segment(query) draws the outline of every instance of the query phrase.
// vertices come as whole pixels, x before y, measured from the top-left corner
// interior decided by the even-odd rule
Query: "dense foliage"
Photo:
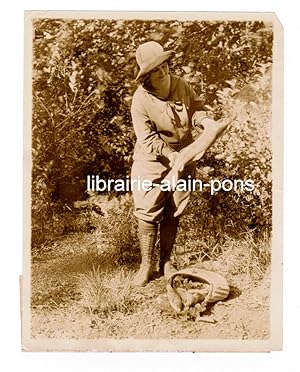
[[[196,203],[205,203],[207,212],[222,218],[237,224],[241,218],[247,227],[270,224],[271,206],[271,159],[270,126],[271,76],[268,67],[272,61],[272,26],[260,22],[154,21],[37,19],[34,23],[34,30],[32,142],[33,167],[32,172],[32,200],[33,244],[38,244],[54,234],[56,213],[65,208],[71,208],[74,201],[85,198],[86,174],[97,174],[104,178],[122,178],[129,174],[132,158],[134,138],[130,114],[131,97],[136,87],[134,79],[138,71],[135,60],[134,53],[139,44],[148,40],[158,40],[166,49],[174,49],[176,53],[171,66],[173,71],[191,83],[215,117],[226,116],[235,118],[230,134],[211,149],[200,164],[199,172],[205,166],[211,167],[209,173],[215,177],[254,178],[256,185],[255,192],[249,196],[231,194],[210,196],[203,193]],[[219,214],[221,206],[223,217]]]
[[[196,207],[193,213],[200,214],[208,221],[212,221],[213,231],[223,232],[232,235],[232,231],[238,233],[250,229],[254,229],[260,233],[265,232],[270,233],[272,225],[272,158],[271,127],[271,67],[265,63],[258,70],[254,77],[253,82],[238,88],[236,80],[228,81],[228,87],[218,91],[218,100],[222,107],[223,115],[231,120],[231,128],[209,150],[199,165],[199,177],[206,181],[213,180],[224,181],[224,188],[211,195],[211,190],[204,190],[198,199],[201,205],[197,212]],[[253,191],[248,191],[244,184],[246,180],[251,180],[253,185]]]

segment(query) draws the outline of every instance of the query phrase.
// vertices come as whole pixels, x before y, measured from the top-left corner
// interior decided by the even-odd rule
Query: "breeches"
[[[139,219],[150,222],[161,222],[165,215],[174,216],[180,216],[183,212],[189,201],[191,191],[182,191],[178,190],[170,191],[162,191],[161,182],[170,170],[169,168],[158,161],[146,160],[135,160],[132,167],[131,176],[131,181],[138,180],[139,182],[132,183],[132,187],[134,204],[134,215]],[[186,167],[180,175],[180,179],[186,179],[194,177],[195,169],[195,164],[191,164]],[[146,179],[152,185],[151,189],[142,188],[141,186]]]

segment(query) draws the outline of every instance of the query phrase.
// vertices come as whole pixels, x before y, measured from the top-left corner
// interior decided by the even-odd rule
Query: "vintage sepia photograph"
[[[283,46],[281,25],[273,13],[141,12],[51,12],[26,11],[25,16],[24,182],[24,267],[20,282],[22,306],[22,344],[25,351],[269,351],[282,349],[282,228]]]

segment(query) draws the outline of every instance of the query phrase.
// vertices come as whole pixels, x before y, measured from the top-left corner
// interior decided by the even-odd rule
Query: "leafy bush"
[[[197,92],[201,92],[204,102],[211,105],[212,103],[217,101],[217,91],[225,87],[227,80],[237,79],[243,85],[248,83],[256,72],[258,65],[271,62],[272,58],[272,25],[261,22],[236,22],[226,21],[224,22],[186,22],[181,24],[182,30],[178,39],[174,39],[171,46],[178,50],[176,61],[177,66],[176,73],[182,76],[182,69],[184,72],[183,77],[192,84]]]
[[[113,264],[131,264],[137,262],[140,254],[137,238],[137,222],[133,214],[132,200],[127,193],[126,195],[116,198],[109,199],[100,195],[94,195],[92,202],[93,206],[98,202],[105,216],[94,215],[93,219],[93,223],[96,228],[95,235],[101,240],[100,251],[99,253],[104,253],[109,261]]]
[[[206,202],[205,207],[207,218],[209,214],[215,220],[221,233],[225,232],[231,236],[248,228],[262,232],[266,230],[270,233],[272,225],[272,154],[271,131],[271,98],[272,85],[270,65],[261,65],[260,69],[254,77],[252,82],[240,88],[237,81],[228,81],[229,86],[217,92],[219,103],[222,107],[224,117],[232,118],[232,123],[230,128],[216,144],[212,146],[202,161],[202,166],[199,170],[199,177],[208,180],[212,179],[223,180],[239,180],[243,181],[252,180],[254,188],[253,192],[246,191],[240,183],[235,191],[220,191],[211,196],[210,190],[204,190],[201,196]]]

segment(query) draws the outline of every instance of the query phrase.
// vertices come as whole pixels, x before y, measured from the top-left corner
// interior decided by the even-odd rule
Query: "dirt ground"
[[[210,270],[216,270],[225,276],[230,285],[230,293],[227,299],[210,306],[204,315],[212,322],[210,323],[193,319],[186,315],[177,315],[169,304],[166,293],[166,279],[162,277],[152,281],[145,287],[132,289],[129,295],[132,306],[125,311],[117,310],[100,314],[82,306],[82,295],[80,291],[78,278],[96,264],[105,266],[101,252],[95,248],[95,242],[91,241],[90,234],[74,234],[43,248],[43,254],[34,254],[32,262],[31,330],[33,338],[70,339],[94,339],[103,338],[120,339],[129,338],[174,339],[178,338],[195,339],[252,339],[261,340],[268,339],[270,327],[269,321],[270,273],[266,273],[262,279],[256,280],[245,274],[222,272],[222,260],[201,262],[201,267]],[[138,267],[134,265],[130,267],[121,267],[125,271],[132,272]]]

